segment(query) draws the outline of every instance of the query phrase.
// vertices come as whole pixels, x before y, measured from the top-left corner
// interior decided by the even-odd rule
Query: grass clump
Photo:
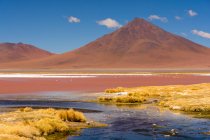
[[[0,140],[31,140],[31,139],[23,137],[15,136],[16,135],[4,134],[0,134]],[[42,138],[38,139],[35,140],[46,140],[44,139],[40,139]]]
[[[45,118],[41,119],[37,121],[30,122],[30,125],[33,126],[38,129],[41,134],[42,135],[46,135],[44,136],[51,134],[55,132],[65,132],[69,129],[68,124],[61,120],[52,118]]]
[[[125,90],[125,88],[121,87],[116,87],[118,88],[113,88],[107,89],[106,88],[105,93],[113,93],[124,92]]]
[[[8,112],[0,114],[0,140],[2,139],[7,140],[5,139],[24,140],[45,140],[45,136],[46,136],[57,133],[63,133],[67,134],[69,132],[73,132],[73,131],[77,132],[82,128],[96,127],[100,125],[100,123],[96,124],[97,123],[90,125],[84,122],[88,121],[87,120],[83,113],[72,109],[64,110],[65,109],[57,110],[51,108],[47,109],[34,109],[26,107],[12,112]]]
[[[61,110],[57,112],[57,116],[62,120],[64,121],[79,122],[86,122],[86,118],[85,118],[84,114],[78,111],[72,110],[74,109],[71,109],[67,110]]]
[[[99,97],[99,99],[97,99],[101,102],[105,102],[116,103],[141,103],[147,100],[143,97],[141,98],[140,98],[133,96],[121,96],[117,97]]]
[[[31,138],[38,139],[40,135],[40,134],[39,130],[33,127],[28,125],[24,125],[23,123],[15,123],[15,126],[10,123],[8,123],[2,124],[1,122],[0,129],[0,139],[3,139],[3,137],[12,138],[12,137],[16,137],[18,138],[19,136],[19,139],[24,139],[22,138],[29,139],[33,139]]]
[[[188,112],[210,112],[210,84],[208,83],[203,83],[205,84],[184,85],[180,85],[160,86],[149,86],[145,87],[127,88],[123,88],[109,89],[104,92],[107,93],[112,93],[114,94],[106,94],[103,96],[98,98],[99,103],[100,102],[121,103],[143,103],[151,101],[156,101],[158,106],[166,107],[172,110],[176,110]],[[115,94],[115,93],[121,91],[128,93],[127,95]]]
[[[24,108],[20,108],[19,110],[23,112],[29,112],[33,110],[31,107],[26,107]]]

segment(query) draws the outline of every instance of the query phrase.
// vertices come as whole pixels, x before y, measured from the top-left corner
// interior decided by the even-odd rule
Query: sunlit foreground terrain
[[[196,112],[205,113],[205,117],[209,117],[210,119],[210,113],[206,113],[210,111],[210,84],[208,83],[203,83],[205,84],[183,85],[159,86],[150,86],[142,87],[130,88],[126,88],[120,87],[112,89],[107,89],[105,95],[98,98],[99,102],[118,103],[153,103],[158,105],[159,106],[168,108],[172,110],[175,110],[187,112]]]
[[[58,110],[52,109],[34,109],[26,107],[26,108],[19,109],[16,111],[0,114],[0,140],[12,140],[10,139],[17,140],[28,140],[32,139],[37,140],[42,140],[49,139],[50,134],[62,133],[68,135],[78,133],[82,128],[99,127],[105,126],[106,125],[102,124],[91,121],[88,122],[86,118],[83,113],[76,111],[72,109],[66,110],[62,109]]]

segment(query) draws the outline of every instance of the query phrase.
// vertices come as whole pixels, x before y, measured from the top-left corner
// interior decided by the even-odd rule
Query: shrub
[[[97,99],[101,102],[123,103],[142,103],[147,100],[151,102],[153,102],[153,100],[156,100],[157,104],[160,106],[166,107],[172,110],[178,110],[188,112],[210,112],[210,82],[205,84],[184,85],[180,85],[158,86],[139,87],[133,88],[123,88],[107,89],[106,92],[108,93],[112,93],[125,91],[129,94],[125,95],[121,94],[114,94],[110,96],[106,97],[100,97]]]
[[[113,99],[113,97],[100,97],[97,99],[101,102],[111,102]]]
[[[118,87],[116,88],[107,89],[106,88],[105,93],[114,93],[121,92],[125,92],[125,88],[121,87]]]
[[[41,133],[41,134],[46,135],[48,135],[55,132],[62,132],[67,131],[69,127],[68,126],[66,123],[58,119],[45,118],[38,121],[32,122],[29,124],[37,128]]]
[[[20,108],[19,111],[24,112],[29,112],[33,110],[31,107],[26,107],[24,108]]]
[[[39,136],[40,134],[39,130],[38,130],[32,126],[29,125],[17,124],[14,126],[10,124],[1,124],[0,130],[0,134],[7,134],[21,137],[32,138],[34,136]]]
[[[118,96],[120,97],[115,97],[115,102],[120,103],[141,103],[147,100],[143,97],[139,97],[129,96]]]
[[[44,140],[46,139],[42,136],[44,135],[48,135],[57,132],[69,132],[69,130],[78,131],[80,127],[83,128],[85,127],[86,123],[75,123],[78,122],[85,122],[86,120],[85,116],[80,112],[76,111],[72,109],[66,110],[56,110],[51,108],[49,109],[34,109],[27,107],[25,108],[19,109],[19,111],[9,112],[5,112],[7,113],[0,114],[0,140],[3,139],[3,140],[7,139],[22,140],[31,140],[29,139],[38,140]],[[67,121],[75,122],[71,123]],[[74,124],[73,126],[71,125]]]
[[[31,140],[28,138],[22,137],[14,135],[8,134],[0,134],[0,140]],[[45,140],[44,138],[43,140]],[[40,140],[41,140],[41,139],[40,138]]]
[[[70,110],[58,110],[57,115],[57,117],[64,121],[79,122],[86,122],[86,119],[84,115],[83,114],[83,113],[76,111],[72,109],[68,109]]]

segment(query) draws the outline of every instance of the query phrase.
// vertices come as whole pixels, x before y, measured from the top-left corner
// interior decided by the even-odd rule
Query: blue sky
[[[182,36],[193,41],[208,47],[210,47],[210,1],[208,0],[0,0],[0,42],[20,42],[32,44],[52,52],[60,53],[80,47],[108,33],[112,32],[129,21],[136,17],[144,18],[153,23],[168,31]]]

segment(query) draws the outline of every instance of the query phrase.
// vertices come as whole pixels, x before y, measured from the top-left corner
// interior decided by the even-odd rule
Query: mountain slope
[[[20,43],[0,43],[0,63],[17,62],[21,61],[34,59],[41,58],[45,57],[50,56],[53,54],[51,53],[46,51],[38,48],[34,46],[26,44]]]
[[[123,27],[110,34],[108,34],[84,46],[75,50],[62,54],[43,59],[38,61],[29,62],[25,62],[21,65],[27,68],[28,66],[36,68],[168,68],[172,67],[176,68],[195,67],[210,67],[210,49],[195,43],[184,38],[170,33],[150,23],[143,19],[136,18]],[[19,64],[13,64],[9,66],[16,66]]]

